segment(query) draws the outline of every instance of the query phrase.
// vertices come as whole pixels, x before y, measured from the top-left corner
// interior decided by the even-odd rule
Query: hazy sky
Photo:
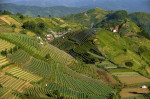
[[[150,0],[0,0],[1,3],[12,3],[22,5],[30,5],[45,7],[56,6],[63,5],[61,6],[77,7],[83,7],[87,6],[92,8],[97,7],[99,7],[103,9],[116,10],[122,10],[120,9],[129,10],[136,9],[136,11],[143,11],[150,12],[149,10],[150,8]]]

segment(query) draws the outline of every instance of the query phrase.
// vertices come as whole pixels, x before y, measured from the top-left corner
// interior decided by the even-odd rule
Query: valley
[[[44,99],[135,99],[133,98],[142,99],[148,99],[150,96],[150,74],[149,70],[150,68],[150,44],[149,35],[147,31],[149,24],[142,21],[142,17],[138,17],[140,21],[136,21],[132,15],[123,10],[115,11],[103,10],[99,8],[95,8],[88,11],[81,13],[69,15],[62,17],[43,17],[39,15],[36,17],[31,17],[25,16],[19,13],[13,14],[8,11],[0,11],[0,97],[6,99]],[[138,23],[143,23],[141,27]],[[145,17],[150,16],[146,14]]]

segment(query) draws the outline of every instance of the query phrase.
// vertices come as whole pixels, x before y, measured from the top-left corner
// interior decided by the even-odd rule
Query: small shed
[[[146,88],[148,87],[145,85],[144,84],[141,88],[145,89]]]
[[[39,43],[42,45],[45,43],[41,42]]]

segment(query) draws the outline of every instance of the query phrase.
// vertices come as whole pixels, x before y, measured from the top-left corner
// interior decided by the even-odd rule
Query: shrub
[[[131,62],[125,62],[125,65],[131,67],[133,66],[133,63]]]

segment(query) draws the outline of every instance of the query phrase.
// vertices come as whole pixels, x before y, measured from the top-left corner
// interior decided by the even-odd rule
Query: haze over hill
[[[77,7],[81,7],[92,8],[99,7],[103,9],[114,10],[123,10],[123,9],[128,11],[129,12],[150,12],[149,8],[150,2],[149,4],[149,0],[23,0],[25,1],[19,0],[2,0],[1,3],[12,3],[22,5],[38,6],[45,7],[56,6],[60,6]]]
[[[46,7],[30,6],[19,5],[8,3],[4,3],[6,4],[0,4],[0,10],[7,10],[13,13],[13,14],[20,13],[24,15],[27,15],[31,17],[35,17],[39,14],[43,17],[49,17],[47,16],[52,15],[54,17],[58,17],[67,15],[72,14],[78,13],[88,10],[88,8],[84,8],[72,7],[58,6],[50,7]]]

